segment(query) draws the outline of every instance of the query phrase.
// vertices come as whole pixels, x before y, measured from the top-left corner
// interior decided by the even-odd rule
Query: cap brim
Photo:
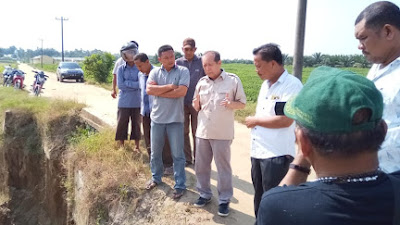
[[[294,103],[297,96],[294,96],[288,100],[285,105],[284,110],[284,114],[285,116],[290,118],[296,120],[296,112],[294,107]]]

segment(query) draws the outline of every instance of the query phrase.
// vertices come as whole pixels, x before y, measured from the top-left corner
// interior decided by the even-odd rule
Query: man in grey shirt
[[[184,99],[184,150],[186,161],[186,165],[192,164],[192,154],[189,135],[189,124],[191,127],[193,142],[193,159],[195,160],[196,149],[195,138],[196,131],[197,127],[197,122],[198,112],[194,109],[192,105],[192,101],[196,85],[200,79],[205,75],[203,68],[201,59],[195,55],[196,47],[195,40],[191,38],[186,38],[183,42],[182,50],[184,54],[184,56],[176,60],[176,64],[188,68],[190,75],[190,84],[187,92]]]
[[[152,150],[151,157],[151,163],[152,178],[148,183],[146,189],[150,190],[160,183],[163,173],[162,155],[165,139],[165,134],[167,135],[170,145],[173,161],[175,184],[174,189],[175,189],[173,198],[177,199],[182,196],[186,188],[185,184],[186,180],[185,169],[185,159],[183,149],[184,142],[182,138],[183,134],[184,112],[183,108],[184,100],[190,81],[189,69],[175,64],[175,57],[173,48],[169,45],[162,45],[158,51],[158,60],[162,63],[161,67],[151,70],[147,83],[146,91],[148,95],[154,96],[152,110],[150,115],[151,121],[151,146]]]

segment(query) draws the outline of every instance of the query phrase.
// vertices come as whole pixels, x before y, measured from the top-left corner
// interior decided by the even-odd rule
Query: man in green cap
[[[347,224],[359,225],[372,224],[400,224],[394,221],[396,211],[398,220],[400,209],[400,170],[389,175],[379,169],[377,152],[385,138],[387,126],[382,118],[383,106],[383,97],[372,81],[348,71],[326,67],[321,67],[314,70],[306,84],[297,96],[287,102],[284,111],[286,116],[296,121],[296,138],[299,149],[294,161],[290,164],[287,176],[282,180],[281,184],[302,184],[298,186],[288,186],[278,187],[264,193],[260,206],[257,221],[258,225],[278,224],[282,225],[297,224],[322,224],[326,225]],[[305,182],[310,171],[312,165],[317,175],[317,181]]]

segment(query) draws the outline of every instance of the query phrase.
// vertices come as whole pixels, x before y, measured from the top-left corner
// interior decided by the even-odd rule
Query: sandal
[[[175,189],[175,191],[173,193],[173,199],[177,199],[181,198],[184,194],[185,193],[185,189]]]
[[[146,188],[146,190],[151,190],[158,185],[157,184],[157,183],[152,180],[151,180],[147,183]]]

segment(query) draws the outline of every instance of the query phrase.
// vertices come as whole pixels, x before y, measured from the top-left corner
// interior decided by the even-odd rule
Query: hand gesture
[[[230,108],[229,107],[229,106],[231,103],[229,99],[229,95],[230,94],[226,93],[225,98],[221,101],[220,105],[226,107]]]

